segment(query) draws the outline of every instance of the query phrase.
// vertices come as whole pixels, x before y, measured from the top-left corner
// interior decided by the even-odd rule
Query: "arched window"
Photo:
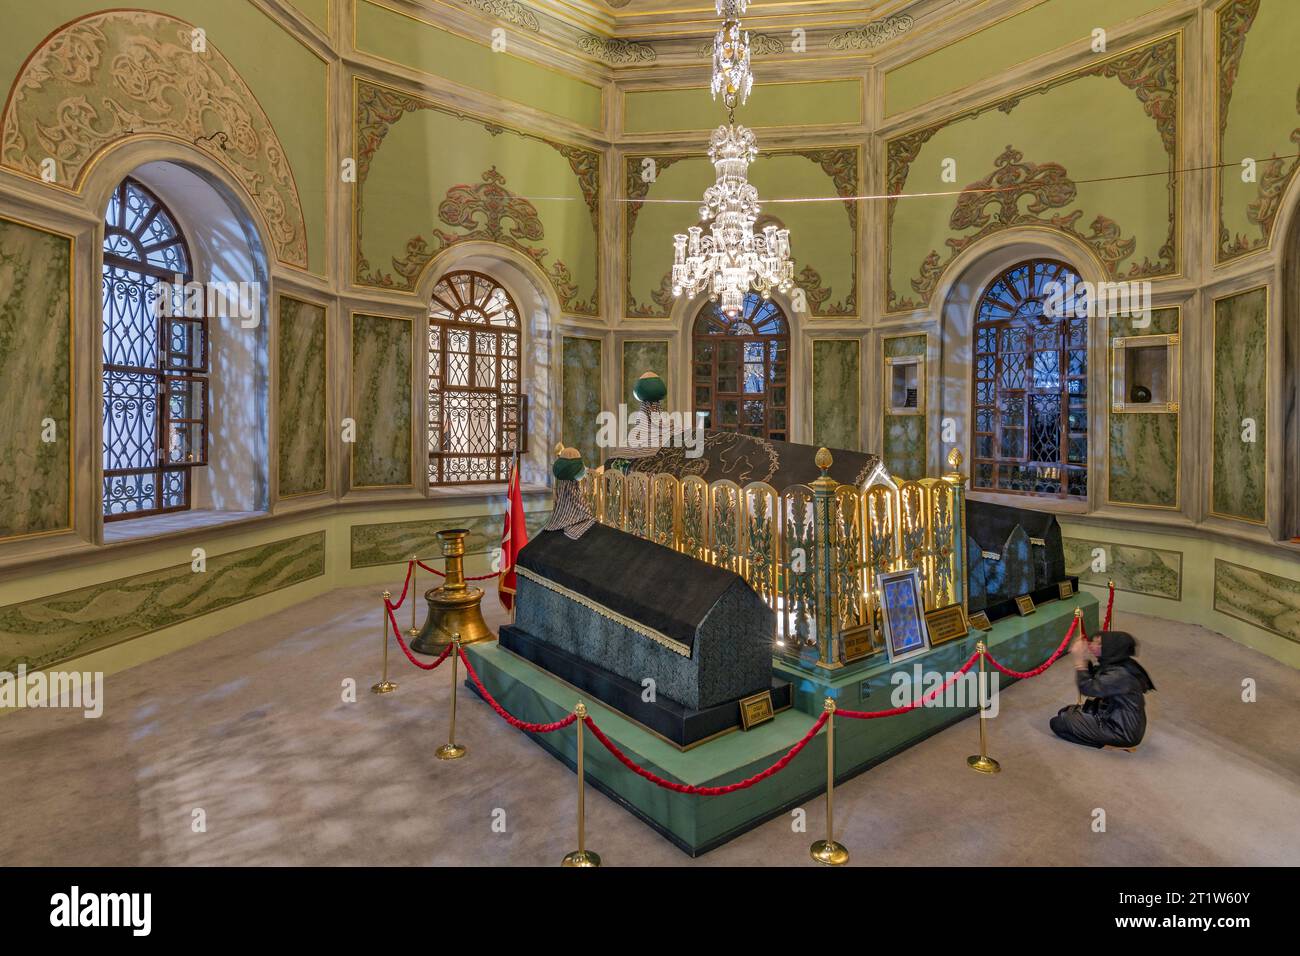
[[[1037,258],[1012,267],[987,286],[978,303],[974,326],[973,423],[974,427],[973,488],[1005,492],[1080,498],[1087,495],[1087,300],[1078,275],[1068,264]]]
[[[706,303],[695,320],[693,334],[693,378],[695,411],[704,413],[706,427],[784,441],[788,434],[789,322],[777,303],[750,291],[738,316],[728,316],[715,302]]]
[[[506,481],[515,450],[524,451],[521,425],[525,418],[519,383],[520,325],[517,307],[505,289],[490,276],[470,271],[456,271],[442,277],[433,290],[428,333],[428,423],[429,483],[434,485]]]
[[[171,213],[153,192],[129,177],[116,188],[106,209],[103,251],[102,357],[103,369],[103,514],[106,521],[190,509],[193,467],[207,464],[208,342],[203,295],[186,296],[183,287],[193,279],[193,261],[185,239]]]

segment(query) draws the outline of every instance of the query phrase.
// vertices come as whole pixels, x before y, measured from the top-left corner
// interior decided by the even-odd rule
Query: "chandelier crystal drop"
[[[746,294],[752,289],[767,299],[774,288],[787,293],[793,286],[793,262],[790,257],[789,230],[768,222],[759,233],[754,232],[760,213],[757,190],[747,179],[748,166],[758,155],[753,131],[734,123],[734,109],[745,102],[752,87],[748,34],[742,31],[738,16],[745,11],[747,0],[717,0],[716,9],[725,21],[715,37],[712,88],[715,100],[720,92],[728,112],[728,121],[712,133],[708,155],[717,175],[715,184],[706,189],[700,211],[701,223],[674,237],[674,261],[671,278],[674,296],[695,295],[707,289],[724,312],[733,316],[741,312]]]

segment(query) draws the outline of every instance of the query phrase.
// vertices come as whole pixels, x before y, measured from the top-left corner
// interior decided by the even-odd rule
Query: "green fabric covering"
[[[581,458],[557,458],[552,467],[553,475],[559,480],[575,480],[582,474],[584,467]]]

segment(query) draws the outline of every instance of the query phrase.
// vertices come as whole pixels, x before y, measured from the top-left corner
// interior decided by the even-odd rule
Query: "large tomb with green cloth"
[[[979,632],[941,645],[923,657],[892,665],[881,657],[831,670],[777,661],[777,673],[791,681],[795,690],[794,706],[753,730],[727,734],[698,747],[684,751],[499,644],[487,643],[464,648],[487,689],[514,716],[536,723],[563,719],[582,698],[596,724],[635,763],[670,781],[699,786],[721,786],[744,780],[779,760],[813,725],[829,695],[842,709],[871,711],[891,708],[896,672],[911,674],[918,663],[928,672],[952,672],[968,659],[981,636],[1002,664],[1021,671],[1038,665],[1059,646],[1078,607],[1089,633],[1098,631],[1098,601],[1090,595],[1078,594],[1042,605],[1031,615],[1002,619],[986,635]],[[823,730],[781,771],[747,789],[720,796],[685,795],[662,788],[627,769],[588,733],[585,750],[586,780],[692,856],[701,854],[825,791],[825,734]],[[846,779],[976,712],[974,706],[964,701],[960,706],[924,706],[903,715],[871,720],[835,720],[836,780]],[[529,736],[572,768],[576,760],[576,729]],[[974,786],[980,779],[960,763],[952,768],[952,783]],[[588,832],[588,843],[599,850],[600,833]],[[998,687],[1014,681],[997,674]],[[1016,707],[1013,695],[1000,708]],[[998,736],[993,722],[994,757]],[[1052,680],[1056,667],[1041,679]]]

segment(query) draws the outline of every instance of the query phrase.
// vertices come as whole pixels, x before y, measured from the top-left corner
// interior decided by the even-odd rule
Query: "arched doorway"
[[[739,314],[728,315],[714,302],[706,303],[695,319],[692,336],[693,408],[704,415],[705,427],[781,441],[789,440],[789,408],[790,324],[785,314],[775,302],[750,291]]]

